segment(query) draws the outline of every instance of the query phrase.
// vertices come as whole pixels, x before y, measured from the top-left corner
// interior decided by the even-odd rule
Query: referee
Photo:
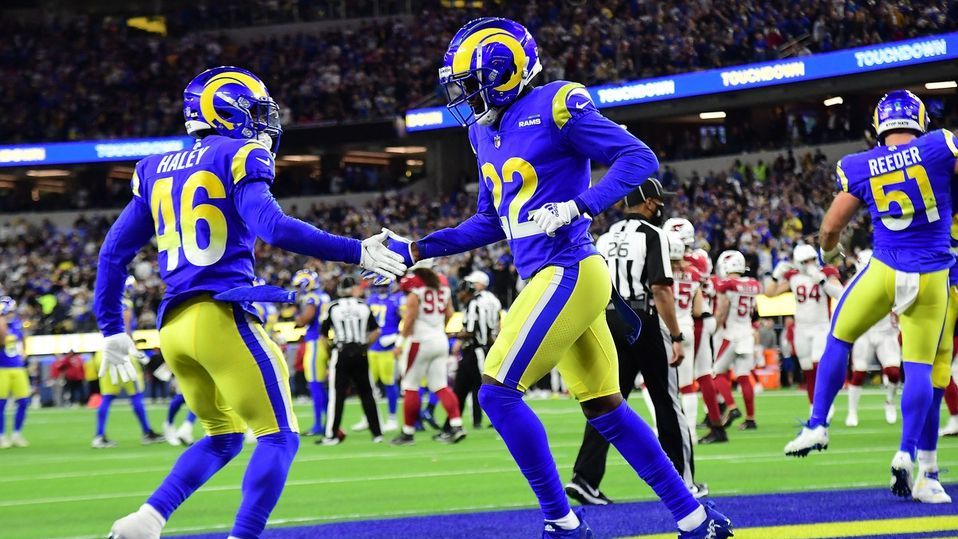
[[[464,410],[467,395],[472,394],[473,420],[473,428],[481,428],[482,414],[478,397],[478,391],[482,383],[481,374],[484,362],[498,329],[498,323],[501,306],[498,300],[488,292],[478,289],[482,285],[476,282],[477,276],[469,275],[458,286],[457,296],[461,305],[465,305],[463,320],[463,328],[456,336],[461,342],[462,355],[453,384],[453,390],[459,401],[460,412]]]
[[[641,334],[635,344],[629,344],[628,337],[632,329],[610,304],[607,313],[619,360],[619,381],[622,395],[627,399],[633,388],[638,372],[642,373],[653,403],[660,443],[679,473],[697,497],[706,494],[705,487],[693,483],[692,440],[678,395],[678,379],[676,365],[683,360],[682,335],[675,315],[671,267],[667,235],[657,226],[662,222],[665,193],[660,182],[651,177],[625,198],[626,219],[613,224],[608,232],[599,238],[596,245],[600,253],[606,258],[615,288],[642,320]],[[598,489],[605,472],[609,442],[587,423],[583,441],[574,466],[572,479],[566,486],[566,494],[585,505],[605,505],[612,502]]]
[[[321,327],[321,339],[328,342],[330,329],[334,331],[328,370],[330,395],[325,438],[316,442],[325,445],[337,445],[343,441],[345,434],[340,429],[345,401],[350,384],[354,386],[360,400],[375,443],[382,442],[382,431],[370,382],[367,347],[379,337],[380,329],[368,305],[361,299],[363,291],[354,277],[344,276],[340,282],[337,291],[340,298],[330,303]]]

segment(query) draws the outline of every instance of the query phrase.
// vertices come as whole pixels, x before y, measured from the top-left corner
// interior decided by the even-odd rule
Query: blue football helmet
[[[134,276],[130,275],[126,278],[124,285],[124,293],[128,296],[132,295],[135,290],[136,280]]]
[[[929,119],[926,108],[921,99],[908,90],[895,90],[884,95],[877,104],[874,112],[873,125],[880,144],[883,144],[884,136],[888,131],[901,129],[913,131],[919,136],[926,133],[929,125]]]
[[[443,65],[439,71],[439,81],[447,97],[447,107],[461,125],[466,126],[476,123],[491,126],[498,117],[498,109],[505,107],[517,100],[522,91],[542,69],[535,40],[523,25],[505,18],[484,17],[469,22],[458,31],[451,41],[445,54]]]
[[[304,269],[298,271],[295,275],[292,281],[293,287],[304,292],[316,289],[319,285],[319,275],[313,270]]]
[[[271,98],[263,81],[245,69],[231,66],[221,66],[204,71],[193,79],[184,90],[184,116],[187,133],[195,136],[200,132],[213,129],[219,135],[239,139],[256,139],[268,146],[275,156],[282,133],[278,104]]]
[[[0,315],[6,315],[15,312],[17,305],[15,300],[9,296],[2,296],[0,299]]]

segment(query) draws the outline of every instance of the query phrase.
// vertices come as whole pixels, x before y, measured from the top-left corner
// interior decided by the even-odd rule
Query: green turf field
[[[351,434],[344,445],[323,448],[304,438],[287,488],[271,520],[271,526],[420,514],[449,513],[534,506],[534,498],[493,430],[472,431],[462,444],[443,447],[421,433],[413,447],[374,446],[365,433]],[[141,446],[133,415],[125,401],[114,404],[108,435],[121,444],[116,449],[96,450],[89,448],[94,422],[94,410],[31,410],[25,431],[32,447],[0,451],[0,538],[103,537],[114,519],[137,508],[168,470],[181,450],[167,445]],[[829,451],[800,460],[784,458],[781,448],[797,432],[797,420],[808,413],[804,393],[789,391],[759,394],[757,403],[759,431],[731,431],[732,443],[696,448],[697,480],[707,482],[715,495],[887,486],[887,465],[897,445],[899,427],[884,424],[881,394],[867,391],[862,400],[859,428],[844,428],[845,396],[840,394]],[[241,475],[250,454],[251,446],[176,513],[166,527],[166,534],[228,530],[239,501]],[[585,422],[574,402],[562,399],[530,402],[546,424],[563,479],[568,477]],[[651,499],[652,493],[613,451],[603,490],[615,500]],[[941,440],[940,467],[958,469],[958,438]],[[161,427],[166,407],[157,405],[149,408],[155,431]],[[344,423],[348,425],[359,419],[359,405],[350,402]],[[307,423],[307,405],[296,406],[302,423]],[[631,403],[646,416],[641,399],[634,398]]]

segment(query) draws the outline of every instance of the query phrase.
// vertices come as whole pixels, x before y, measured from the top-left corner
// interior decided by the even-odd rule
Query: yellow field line
[[[936,516],[932,517],[919,517],[806,524],[734,529],[736,539],[813,539],[864,537],[874,535],[884,535],[929,532],[939,531],[950,535],[958,530],[958,516]],[[629,539],[672,539],[676,536],[674,533],[636,536]]]

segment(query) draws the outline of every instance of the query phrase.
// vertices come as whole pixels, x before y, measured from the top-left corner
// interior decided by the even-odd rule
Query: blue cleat
[[[698,527],[694,530],[690,531],[679,531],[678,539],[723,539],[733,536],[731,520],[716,510],[715,511],[713,502],[709,502],[703,505],[706,511],[706,520]]]
[[[542,539],[595,539],[595,535],[589,527],[584,518],[584,512],[580,510],[575,513],[581,523],[577,528],[570,530],[560,528],[549,522],[546,522],[542,536]]]

